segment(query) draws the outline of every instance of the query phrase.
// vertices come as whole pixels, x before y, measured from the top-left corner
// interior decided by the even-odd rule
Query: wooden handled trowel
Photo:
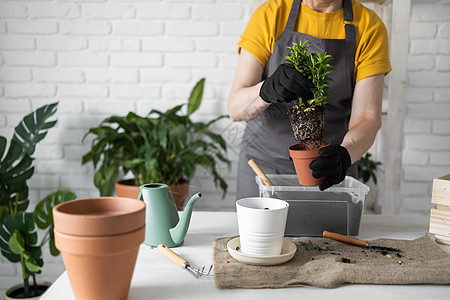
[[[253,159],[250,159],[248,162],[249,165],[252,169],[259,177],[263,182],[265,185],[269,186],[273,186],[273,184],[266,175],[260,168]]]
[[[326,231],[323,232],[323,237],[332,239],[338,241],[354,245],[366,248],[378,249],[379,250],[390,251],[401,252],[401,250],[399,249],[370,244],[370,243],[364,240],[359,239],[339,234]]]

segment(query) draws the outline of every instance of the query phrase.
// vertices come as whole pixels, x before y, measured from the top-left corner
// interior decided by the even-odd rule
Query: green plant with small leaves
[[[313,249],[317,249],[319,252],[328,250],[326,246],[321,246],[316,244],[309,240],[308,243],[300,241],[298,242],[305,247],[307,251],[309,251]]]
[[[329,83],[332,79],[327,76],[335,69],[329,62],[333,59],[332,56],[326,53],[318,53],[314,52],[308,55],[309,41],[304,41],[306,42],[294,43],[291,47],[287,47],[291,52],[289,56],[285,57],[285,60],[299,72],[308,78],[313,84],[312,92],[314,96],[313,99],[304,99],[300,97],[296,100],[295,107],[305,110],[310,110],[313,106],[323,105],[327,103],[325,100],[330,96],[329,89]]]

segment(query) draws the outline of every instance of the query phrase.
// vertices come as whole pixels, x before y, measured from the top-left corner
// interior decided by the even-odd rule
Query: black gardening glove
[[[306,99],[313,99],[313,94],[311,91],[313,85],[309,79],[308,79],[294,68],[285,64],[280,64],[273,74],[264,81],[260,90],[260,97],[265,101],[269,103],[275,103],[290,102],[299,96]]]
[[[320,154],[323,156],[311,162],[309,166],[312,171],[312,177],[318,178],[327,177],[321,181],[318,188],[322,191],[330,187],[335,184],[342,182],[345,178],[347,170],[351,165],[351,159],[348,151],[346,148],[336,144],[330,145],[321,149]]]

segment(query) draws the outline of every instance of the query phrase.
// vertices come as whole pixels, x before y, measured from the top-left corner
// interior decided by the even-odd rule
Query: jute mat
[[[232,237],[218,238],[213,244],[213,260],[216,285],[220,288],[279,288],[301,286],[314,286],[332,288],[350,283],[365,284],[450,284],[450,255],[439,247],[428,234],[415,240],[404,240],[382,239],[372,240],[372,244],[400,249],[401,253],[367,249],[323,238],[310,238],[306,237],[291,239],[297,246],[297,251],[292,260],[281,265],[273,266],[254,266],[241,263],[232,258],[226,249],[227,243]]]

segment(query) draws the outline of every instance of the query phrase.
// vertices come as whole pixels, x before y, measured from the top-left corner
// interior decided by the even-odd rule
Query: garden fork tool
[[[370,243],[364,240],[359,239],[342,235],[335,233],[324,231],[323,233],[323,237],[332,239],[338,241],[354,245],[366,248],[371,248],[380,250],[389,251],[401,252],[401,250],[399,249],[370,244]]]
[[[188,270],[191,274],[197,278],[209,275],[212,269],[213,265],[210,266],[209,270],[207,270],[206,272],[204,264],[201,268],[196,269],[191,267],[189,262],[179,256],[171,250],[165,245],[163,244],[159,244],[157,248],[160,252],[166,256],[171,260],[184,269]]]

